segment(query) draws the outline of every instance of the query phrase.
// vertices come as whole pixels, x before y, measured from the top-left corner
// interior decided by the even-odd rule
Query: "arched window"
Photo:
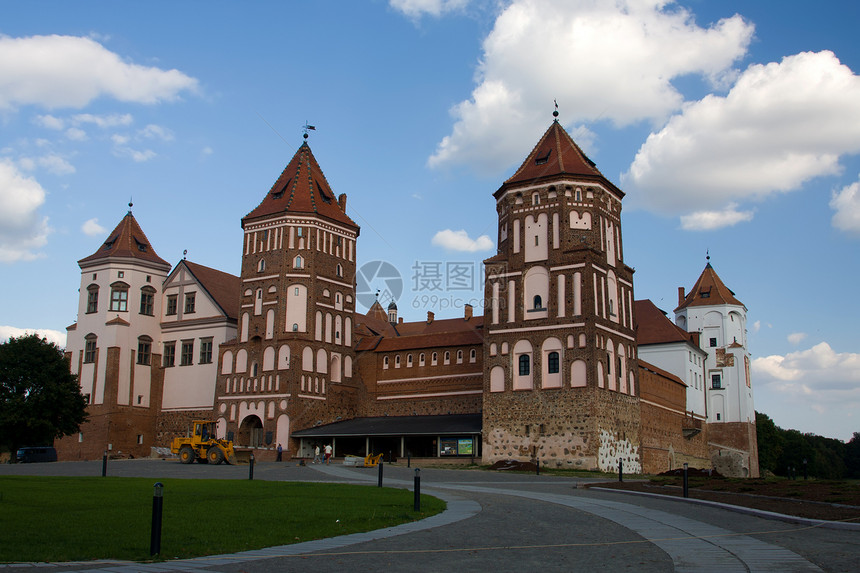
[[[292,327],[292,331],[295,332],[299,331],[298,330],[298,325],[297,323],[293,323]]]
[[[444,355],[444,363],[445,365],[450,364],[450,351],[446,351]]]
[[[111,294],[109,311],[127,312],[128,294],[129,285],[122,282],[117,282],[111,285]]]
[[[458,350],[457,355],[457,363],[460,364],[463,362],[463,352],[462,350]]]
[[[400,355],[397,355],[395,358],[395,368],[400,368],[401,364],[401,359]]]
[[[518,363],[519,375],[522,376],[528,376],[530,373],[530,355],[524,354],[520,355]]]
[[[83,361],[85,363],[93,363],[96,361],[97,337],[94,333],[86,334],[85,341],[85,345]]]
[[[137,364],[142,365],[149,365],[151,360],[151,352],[152,338],[145,335],[138,338],[138,343]]]
[[[97,284],[92,284],[87,287],[87,313],[96,313],[98,310],[98,296],[99,288]]]
[[[559,373],[559,352],[550,352],[548,355],[548,374],[554,374]]]
[[[433,352],[431,356],[431,365],[435,366],[436,365],[437,365],[438,360],[438,356],[437,352]]]
[[[261,272],[265,271],[265,267],[266,267],[264,259],[260,259],[258,262],[257,271]]]
[[[301,256],[297,255],[294,259],[294,265],[293,263],[294,268],[299,269],[303,268],[303,260]]]
[[[413,365],[413,358],[412,354],[408,354],[407,357],[407,367],[412,367]]]
[[[542,308],[542,300],[540,295],[535,295],[533,299],[533,307],[536,311],[537,310]]]
[[[470,352],[470,363],[474,363],[476,360],[476,349],[472,348]]]
[[[140,307],[139,311],[141,315],[154,316],[154,302],[156,291],[156,289],[150,286],[143,286],[141,290]]]
[[[338,264],[336,267],[336,276],[341,277],[343,277],[343,270],[342,265]]]
[[[425,367],[425,355],[424,353],[420,353],[419,356],[419,366],[423,367],[424,365]]]
[[[386,355],[383,359],[383,368],[386,369],[389,367],[389,357],[387,356]]]

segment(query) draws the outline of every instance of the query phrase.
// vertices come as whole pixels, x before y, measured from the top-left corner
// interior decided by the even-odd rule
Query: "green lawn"
[[[423,518],[443,511],[446,503],[430,496],[421,495],[421,513],[415,513],[413,491],[357,485],[239,480],[194,480],[174,479],[164,481],[161,559],[182,558],[255,549],[383,528]],[[149,560],[154,480],[141,478],[84,477],[80,478],[0,476],[0,562],[54,562],[96,559],[142,560]]]

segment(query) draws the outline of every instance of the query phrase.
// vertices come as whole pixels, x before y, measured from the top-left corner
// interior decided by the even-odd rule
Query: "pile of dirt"
[[[689,498],[713,501],[801,517],[834,521],[842,520],[860,522],[860,485],[847,482],[818,480],[733,479],[703,476],[689,478],[688,483]],[[594,486],[654,493],[679,497],[683,496],[682,478],[672,476],[656,478],[650,482],[636,481],[600,483]]]
[[[493,464],[489,469],[492,470],[508,470],[530,472],[536,472],[537,468],[535,464],[531,462],[525,462],[517,460],[502,460]]]

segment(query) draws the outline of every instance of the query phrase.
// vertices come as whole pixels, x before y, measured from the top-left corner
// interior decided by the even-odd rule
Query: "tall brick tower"
[[[294,454],[297,444],[289,442],[290,431],[355,415],[355,386],[352,382],[355,356],[352,346],[356,241],[360,229],[346,214],[346,195],[335,196],[308,145],[304,141],[261,203],[242,219],[244,237],[241,275],[242,287],[238,340],[221,346],[219,375],[215,404],[220,433],[231,435],[239,446],[273,450],[280,442],[287,453]]]
[[[556,111],[554,121],[517,171],[494,193],[498,215],[498,255],[486,260],[483,425],[484,461],[490,463],[504,459],[535,459],[554,466],[614,471],[622,460],[626,472],[639,470],[639,406],[633,312],[633,270],[623,263],[620,213],[623,192],[606,179],[558,122]]]

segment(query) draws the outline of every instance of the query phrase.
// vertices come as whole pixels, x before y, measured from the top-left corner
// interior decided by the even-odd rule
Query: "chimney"
[[[465,304],[464,308],[465,312],[464,318],[467,321],[471,319],[473,315],[473,306],[469,304]]]
[[[341,209],[344,213],[346,212],[347,194],[343,193],[338,196],[338,202]]]
[[[403,324],[404,320],[404,318],[402,317],[398,317],[398,324]]]
[[[678,287],[679,305],[679,306],[682,305],[685,299],[685,288],[683,287]]]
[[[432,324],[433,321],[435,317],[435,315],[432,311],[428,311],[427,314],[427,325]]]

